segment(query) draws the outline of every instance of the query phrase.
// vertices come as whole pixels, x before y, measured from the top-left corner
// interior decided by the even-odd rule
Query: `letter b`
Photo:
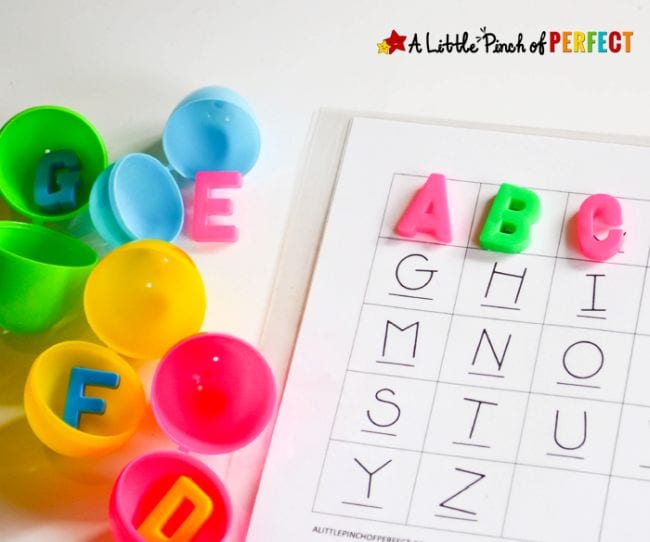
[[[540,219],[541,209],[539,198],[533,191],[510,184],[502,184],[494,200],[479,238],[480,246],[487,250],[509,253],[520,253],[529,246],[531,239],[531,226]]]

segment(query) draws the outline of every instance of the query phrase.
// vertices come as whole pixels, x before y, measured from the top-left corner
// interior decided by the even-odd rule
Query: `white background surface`
[[[255,343],[261,330],[284,229],[312,115],[322,106],[514,125],[646,136],[650,135],[650,70],[650,3],[641,0],[597,1],[489,1],[353,2],[347,1],[307,2],[141,1],[133,2],[0,0],[0,123],[27,106],[51,103],[72,107],[88,117],[104,137],[112,161],[127,152],[146,150],[159,139],[164,122],[176,103],[193,89],[212,83],[233,87],[250,101],[257,114],[263,137],[262,155],[235,199],[235,219],[241,230],[241,240],[234,246],[194,252],[208,284],[209,306],[205,329],[232,332]],[[635,32],[631,54],[545,55],[378,55],[376,45],[394,28],[403,34],[430,31],[435,34],[468,30],[473,37],[481,26],[507,37],[522,32],[532,37],[544,29],[571,30],[631,29]],[[105,541],[105,528],[99,518],[42,516],[4,502],[0,491],[0,538],[11,540],[71,540],[72,533],[82,540]],[[3,418],[20,415],[19,406],[0,400]]]

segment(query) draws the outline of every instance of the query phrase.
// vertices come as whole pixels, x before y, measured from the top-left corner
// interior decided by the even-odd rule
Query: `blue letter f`
[[[114,389],[119,386],[120,378],[118,374],[110,372],[85,368],[73,367],[71,371],[63,419],[67,424],[77,429],[79,428],[80,418],[81,413],[103,414],[106,409],[106,403],[103,399],[84,396],[86,385],[107,387]]]

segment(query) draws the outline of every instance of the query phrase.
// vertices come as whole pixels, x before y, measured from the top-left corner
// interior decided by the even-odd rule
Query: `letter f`
[[[77,429],[79,428],[80,418],[81,413],[103,414],[106,409],[106,403],[103,399],[85,396],[85,389],[87,385],[104,387],[115,389],[119,386],[120,378],[118,374],[105,371],[85,368],[73,367],[71,371],[63,419],[65,423]]]

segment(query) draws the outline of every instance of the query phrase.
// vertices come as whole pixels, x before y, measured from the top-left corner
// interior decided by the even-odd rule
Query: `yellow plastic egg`
[[[205,288],[199,272],[191,258],[179,248],[167,242],[154,240],[143,240],[126,244],[110,253],[98,264],[89,277],[84,291],[84,307],[89,324],[98,337],[114,350],[128,357],[138,359],[153,359],[161,357],[168,349],[182,339],[199,331],[203,322],[206,308]]]
[[[26,418],[33,431],[46,446],[60,454],[72,457],[85,457],[108,454],[124,444],[136,430],[144,414],[146,405],[144,391],[139,376],[129,364],[114,352],[100,345],[81,341],[69,341],[56,344],[45,351],[37,358],[31,368],[24,391],[24,402]],[[63,419],[71,372],[74,367],[82,367],[95,370],[112,372],[119,376],[119,385],[116,389],[93,387],[87,395],[105,400],[106,410],[102,415],[84,414],[78,428],[66,424]]]

